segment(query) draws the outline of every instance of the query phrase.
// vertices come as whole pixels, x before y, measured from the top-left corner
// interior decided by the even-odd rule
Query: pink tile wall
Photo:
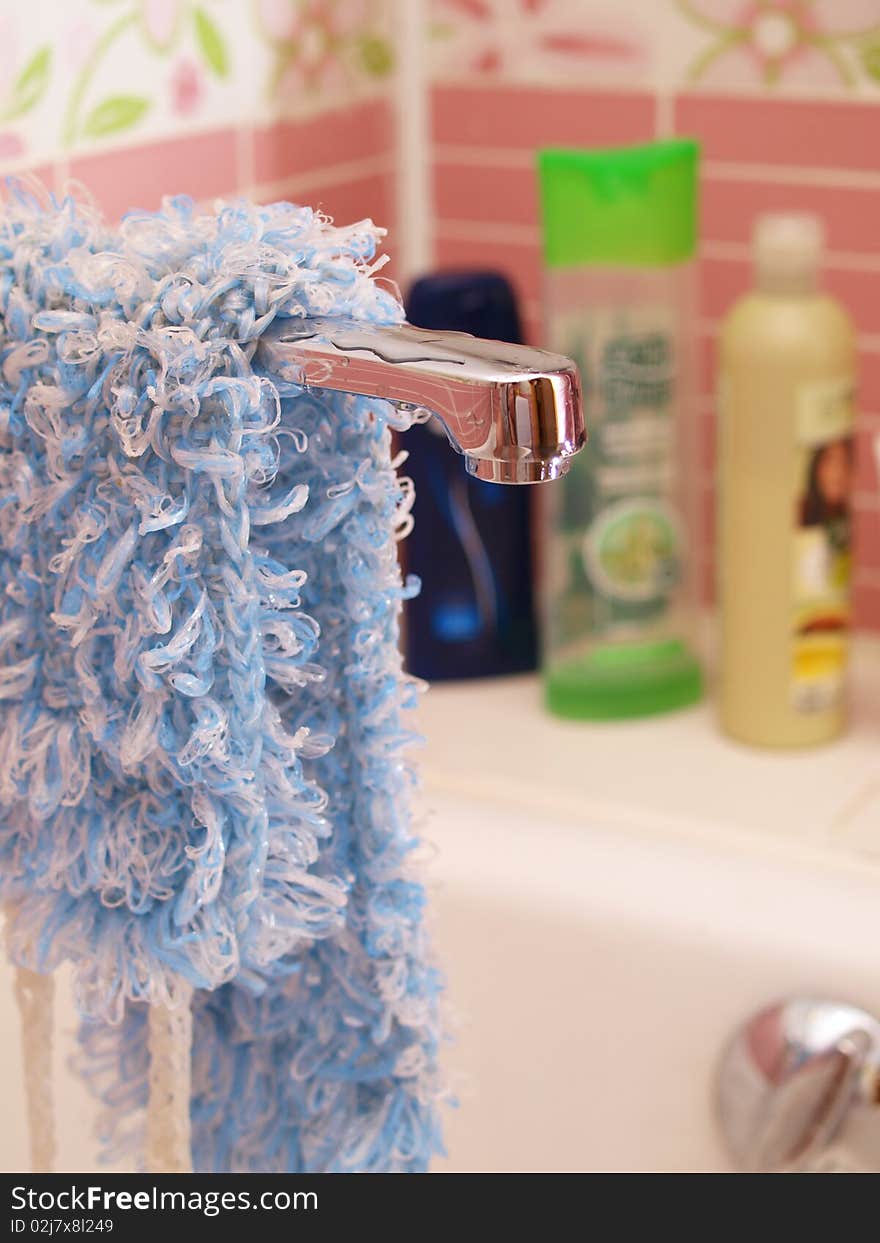
[[[279,122],[253,130],[253,164],[254,178],[257,183],[268,183],[302,175],[313,170],[331,168],[388,153],[391,145],[392,121],[389,103],[383,99],[376,99],[348,108],[324,112],[314,118]]]
[[[635,141],[653,121],[654,97],[647,93],[606,91],[600,96],[579,91],[500,85],[488,90],[483,87],[436,87],[433,97],[433,130],[435,143],[485,147],[527,149],[549,143],[583,145]]]
[[[96,198],[108,218],[115,219],[131,208],[157,209],[164,195],[171,193],[188,194],[197,199],[205,199],[228,193],[237,187],[236,132],[227,128],[181,138],[92,154],[72,159],[69,168],[70,176],[83,183]]]
[[[850,307],[860,334],[860,405],[856,510],[857,565],[855,591],[857,622],[880,630],[880,487],[873,461],[872,438],[880,429],[880,104],[839,99],[794,99],[691,91],[657,97],[643,90],[557,90],[553,87],[489,82],[480,86],[439,84],[433,92],[434,124],[433,177],[437,259],[440,266],[479,265],[498,267],[510,276],[519,293],[530,338],[540,343],[542,267],[534,160],[535,147],[554,144],[590,146],[643,141],[672,132],[697,136],[703,144],[700,269],[700,418],[701,494],[706,529],[700,555],[702,580],[712,582],[715,430],[714,399],[715,338],[719,321],[732,301],[750,284],[749,241],[753,217],[762,210],[796,208],[817,211],[825,220],[828,242],[826,285]]]
[[[388,228],[394,203],[393,118],[388,100],[373,99],[297,121],[280,121],[264,126],[224,127],[176,138],[92,152],[30,170],[57,191],[71,178],[84,184],[111,220],[131,208],[157,209],[164,195],[182,193],[201,201],[241,193],[264,201],[285,196],[319,207],[344,224],[368,215]]]
[[[824,101],[721,95],[696,92],[680,96],[674,100],[675,124],[679,132],[698,135],[703,141],[704,159],[744,163],[780,164],[808,168],[818,166],[848,170],[878,171],[876,142],[877,104],[836,99]]]

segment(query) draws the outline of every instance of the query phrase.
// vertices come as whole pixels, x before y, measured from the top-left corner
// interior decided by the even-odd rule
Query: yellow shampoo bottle
[[[852,322],[840,304],[817,288],[823,238],[820,222],[813,216],[772,214],[758,218],[754,237],[756,288],[734,305],[722,325],[719,366],[719,576],[721,615],[720,717],[723,729],[739,741],[767,747],[796,747],[830,740],[842,732],[846,717],[845,683],[850,607],[851,522],[850,503],[854,453],[855,337]]]

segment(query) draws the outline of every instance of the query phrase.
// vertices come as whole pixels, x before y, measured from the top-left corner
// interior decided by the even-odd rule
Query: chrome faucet
[[[300,385],[386,399],[400,409],[432,413],[442,421],[452,446],[465,457],[466,470],[481,479],[501,483],[536,483],[561,477],[586,440],[580,379],[575,364],[568,358],[537,349],[484,340],[463,333],[429,331],[407,324],[378,326],[346,319],[283,320],[265,334],[259,346],[260,362],[268,373]]]

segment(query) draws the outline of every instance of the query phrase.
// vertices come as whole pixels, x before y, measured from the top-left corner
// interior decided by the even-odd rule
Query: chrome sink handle
[[[794,999],[772,1006],[755,1015],[737,1031],[722,1057],[717,1080],[718,1118],[733,1162],[739,1169],[751,1172],[833,1171],[880,1172],[880,1023],[871,1015],[849,1004],[809,999]]]
[[[263,336],[259,346],[260,362],[268,374],[305,386],[382,398],[405,410],[426,410],[440,419],[454,448],[464,455],[468,472],[484,480],[502,483],[534,483],[558,478],[566,473],[571,457],[582,448],[586,438],[580,378],[575,364],[568,358],[537,349],[477,338],[465,333],[427,331],[408,324],[374,325],[344,319],[281,320]]]

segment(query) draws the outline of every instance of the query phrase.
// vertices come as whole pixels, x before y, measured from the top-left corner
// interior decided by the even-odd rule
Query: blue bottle
[[[405,635],[406,664],[410,673],[430,681],[496,676],[534,670],[538,662],[531,561],[530,489],[489,484],[466,475],[462,459],[450,446],[437,419],[408,431],[403,444],[410,454],[404,470],[415,482],[414,529],[405,544],[406,569],[422,580],[422,593],[407,604]],[[520,322],[513,291],[506,278],[493,272],[460,271],[425,276],[414,283],[407,304],[408,320],[420,328],[455,330],[514,343],[521,342]]]

